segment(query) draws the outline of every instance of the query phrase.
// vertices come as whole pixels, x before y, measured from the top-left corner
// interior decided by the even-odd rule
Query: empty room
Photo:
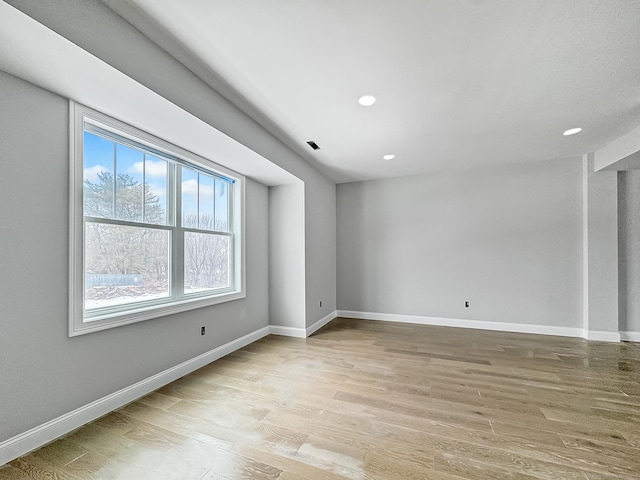
[[[0,313],[0,479],[387,480],[523,479],[640,480],[640,2],[620,0],[245,0],[0,0]]]

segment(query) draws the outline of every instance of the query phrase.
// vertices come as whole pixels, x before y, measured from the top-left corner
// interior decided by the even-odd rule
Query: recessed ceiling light
[[[386,160],[391,160],[395,158],[395,155],[393,154],[387,154],[383,156],[383,159]]]
[[[573,128],[565,131],[563,134],[564,136],[568,136],[576,134],[582,131],[582,128],[576,127],[578,128]]]
[[[361,97],[358,101],[360,105],[365,106],[369,106],[373,105],[376,101],[375,97],[371,95],[366,95]]]

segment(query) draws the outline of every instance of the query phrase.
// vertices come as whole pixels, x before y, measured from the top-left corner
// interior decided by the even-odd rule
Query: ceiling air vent
[[[317,150],[321,149],[320,148],[314,141],[309,141],[307,142],[306,142],[314,151]]]

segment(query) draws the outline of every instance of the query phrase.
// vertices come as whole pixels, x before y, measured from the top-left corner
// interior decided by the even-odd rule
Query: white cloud
[[[182,191],[184,195],[197,195],[198,191],[198,184],[197,180],[193,179],[191,179],[182,182]]]
[[[166,168],[166,162],[161,160],[156,161],[148,160],[146,162],[146,168],[143,164],[143,162],[134,162],[132,166],[128,169],[128,173],[133,173],[142,174],[144,168],[146,176],[153,177],[162,177],[166,176],[167,169]]]
[[[163,200],[166,196],[166,189],[164,186],[153,184],[148,184],[150,192],[155,195],[159,196]]]
[[[198,183],[196,179],[191,179],[182,182],[182,190],[183,194],[196,196],[198,193]],[[209,199],[213,198],[214,193],[214,189],[213,185],[206,185],[200,184],[200,197],[203,199]]]
[[[84,168],[83,177],[85,181],[89,181],[95,183],[98,179],[98,174],[104,171],[107,172],[109,171],[109,168],[98,164],[92,167]]]

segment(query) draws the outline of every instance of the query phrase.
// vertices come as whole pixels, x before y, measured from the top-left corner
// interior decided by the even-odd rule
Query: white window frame
[[[132,126],[70,100],[70,131],[69,246],[69,336],[71,337],[217,304],[246,297],[245,254],[245,177],[209,160],[163,140]],[[185,295],[174,295],[170,298],[142,302],[104,309],[85,317],[84,296],[84,223],[83,200],[84,176],[83,142],[85,127],[85,122],[149,148],[153,152],[175,160],[185,166],[200,169],[211,174],[228,178],[234,182],[229,200],[230,204],[229,220],[231,227],[230,287],[212,294],[208,292]],[[166,204],[174,224],[165,229],[173,231],[172,238],[179,238],[182,234],[176,233],[178,222],[176,206],[180,202],[174,201]],[[182,259],[172,254],[170,269],[182,268]],[[175,284],[175,276],[170,274],[170,283],[175,292],[183,286]],[[181,233],[195,230],[180,227]]]

